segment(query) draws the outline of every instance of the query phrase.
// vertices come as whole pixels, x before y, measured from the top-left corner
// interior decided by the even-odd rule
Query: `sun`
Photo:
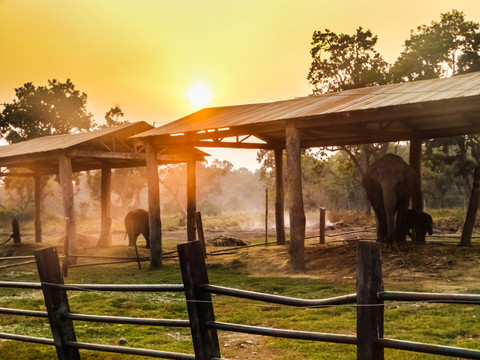
[[[194,108],[200,108],[204,107],[209,102],[211,98],[211,94],[210,90],[208,86],[204,84],[196,84],[191,86],[187,93],[187,98],[188,100]]]

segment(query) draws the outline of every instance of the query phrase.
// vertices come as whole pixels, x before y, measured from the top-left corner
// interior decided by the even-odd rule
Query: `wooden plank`
[[[200,241],[196,241],[183,244],[177,246],[185,293],[195,354],[195,358],[199,360],[209,360],[215,358],[221,358],[218,338],[216,329],[207,326],[207,323],[215,321],[214,312],[211,295],[208,291],[202,290],[201,286],[209,283],[207,271],[203,254],[203,246]]]
[[[145,160],[145,154],[141,153],[129,152],[102,151],[96,151],[73,149],[66,154],[71,157],[80,157],[102,159],[115,159],[136,160]]]
[[[383,301],[379,300],[377,294],[383,290],[382,272],[379,245],[373,242],[358,241],[357,258],[357,277],[356,281],[357,303],[357,360],[384,360],[384,354],[383,347],[378,343],[378,339],[383,337],[384,312]]]
[[[70,312],[69,304],[66,290],[60,288],[56,285],[63,285],[64,283],[60,267],[57,251],[55,247],[45,248],[34,252],[43,293],[49,321],[58,357],[59,360],[80,360],[80,355],[78,349],[67,345],[70,342],[77,342],[72,320],[66,318],[62,315]]]
[[[71,159],[64,155],[59,156],[59,174],[60,186],[62,191],[64,212],[64,216],[66,220],[66,231],[64,248],[67,249],[65,254],[68,258],[69,253],[77,254],[76,225],[74,201],[73,182]],[[76,258],[72,258],[68,261],[72,264],[76,263]]]
[[[189,242],[196,240],[195,217],[196,209],[196,161],[188,161],[187,164],[187,238]]]
[[[287,165],[287,190],[289,206],[290,222],[290,265],[293,271],[303,270],[305,267],[304,254],[306,217],[305,216],[302,191],[301,170],[301,158],[300,135],[293,122],[286,123],[286,143]]]
[[[276,229],[277,245],[284,245],[286,242],[285,230],[284,213],[284,201],[285,197],[283,179],[283,150],[280,148],[275,148],[274,152],[275,166],[275,190],[276,194],[275,203],[275,213]]]
[[[111,167],[107,165],[104,165],[101,170],[101,226],[100,237],[97,246],[111,246],[111,173],[112,175]]]
[[[42,177],[36,174],[34,177],[34,190],[35,212],[34,218],[35,228],[35,243],[42,243],[42,219],[43,207],[42,181]]]
[[[162,238],[160,212],[160,197],[159,190],[158,169],[156,149],[154,145],[150,142],[145,142],[146,156],[146,164],[148,188],[148,201],[149,221],[150,255],[150,269],[156,269],[162,267]]]

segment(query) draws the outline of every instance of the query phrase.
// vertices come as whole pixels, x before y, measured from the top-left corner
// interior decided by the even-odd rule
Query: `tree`
[[[48,86],[37,86],[30,82],[21,87],[15,89],[16,99],[11,103],[6,104],[0,118],[0,133],[8,142],[13,143],[45,136],[71,133],[90,129],[92,125],[92,114],[86,110],[87,95],[77,90],[69,78],[64,84],[55,80],[48,80]]]
[[[443,77],[480,70],[480,23],[465,20],[465,13],[453,9],[451,12],[440,14],[440,22],[432,21],[430,26],[424,25],[418,26],[416,31],[412,30],[410,38],[405,41],[404,49],[391,69],[391,75],[394,82],[428,79]]]
[[[324,32],[318,31],[313,32],[311,55],[313,59],[307,78],[314,87],[314,94],[322,94],[326,93],[387,83],[388,65],[374,48],[377,42],[377,36],[374,36],[370,30],[364,31],[360,26],[353,35],[345,34],[337,34],[327,29]]]

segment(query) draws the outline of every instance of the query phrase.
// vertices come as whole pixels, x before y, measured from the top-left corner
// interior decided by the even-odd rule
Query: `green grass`
[[[453,305],[422,303],[387,303],[385,314],[385,337],[422,342],[480,349],[479,335],[480,331],[480,307],[471,305]],[[348,305],[322,309],[302,309],[213,295],[215,314],[218,321],[270,327],[355,335],[356,307]],[[83,292],[69,291],[69,300],[72,313],[178,319],[187,319],[186,306],[181,293],[120,293],[93,291]],[[334,284],[308,277],[270,277],[250,276],[219,264],[209,265],[209,277],[212,284],[302,298],[322,298],[353,293],[355,289],[355,284]],[[78,341],[117,345],[120,338],[126,338],[129,346],[194,354],[189,329],[90,323],[75,321],[75,329]],[[251,359],[255,350],[258,359],[356,359],[355,346],[262,337],[252,337],[260,346],[251,351],[228,345],[242,336],[219,331],[219,337],[222,355],[227,358]],[[175,264],[167,264],[160,270],[136,269],[134,265],[112,268],[103,267],[70,269],[66,283],[164,283],[181,284],[180,268]],[[0,359],[29,359],[44,360],[57,358],[53,347],[10,341],[0,341]],[[0,331],[33,336],[51,337],[47,320],[43,319],[1,315],[0,320]],[[0,307],[45,310],[41,290],[0,289]],[[35,272],[12,270],[0,270],[1,280],[28,281],[38,281]],[[386,359],[438,359],[438,356],[413,353],[386,349]],[[142,357],[86,351],[81,350],[82,359],[142,359]],[[398,285],[394,290],[411,290]],[[478,293],[480,289],[470,289],[469,291]]]

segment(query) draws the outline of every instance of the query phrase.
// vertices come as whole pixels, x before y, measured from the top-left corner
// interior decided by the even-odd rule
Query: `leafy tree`
[[[31,83],[27,83],[23,86],[15,89],[16,97],[12,103],[7,103],[4,108],[0,117],[0,133],[10,143],[51,135],[55,135],[88,130],[92,125],[92,115],[86,110],[87,95],[77,90],[69,78],[64,84],[55,80],[49,80],[47,86],[36,86]]]
[[[110,109],[105,115],[106,125],[106,127],[109,127],[128,123],[129,121],[128,120],[124,120],[122,121],[121,119],[124,115],[123,111],[117,106],[116,106]]]
[[[387,76],[388,64],[384,61],[382,57],[374,48],[377,42],[377,36],[374,36],[370,30],[364,31],[360,26],[353,35],[345,34],[337,34],[327,29],[323,32],[318,30],[313,33],[311,55],[313,59],[307,78],[314,87],[314,94],[319,94],[387,83]]]
[[[405,41],[404,49],[391,69],[392,78],[394,82],[408,81],[443,77],[480,70],[480,23],[465,20],[465,14],[457,10],[452,11],[440,15],[440,21],[432,21],[430,25],[422,25],[417,27],[416,31],[412,30],[410,38]]]

